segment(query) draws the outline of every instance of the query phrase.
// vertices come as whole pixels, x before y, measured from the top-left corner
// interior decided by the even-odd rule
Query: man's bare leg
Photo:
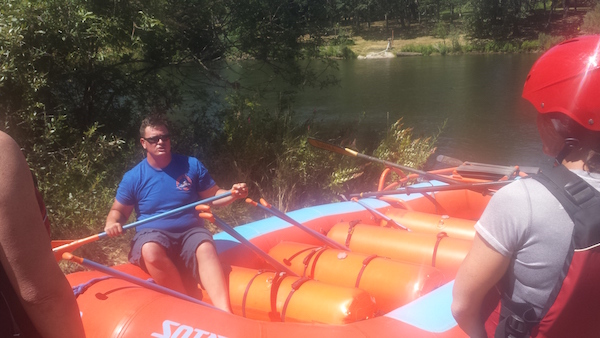
[[[168,257],[164,248],[160,245],[154,242],[147,242],[142,247],[142,256],[148,272],[157,284],[185,294],[186,292],[185,288],[180,275],[175,265]]]
[[[209,296],[215,306],[225,311],[232,313],[230,303],[229,292],[222,267],[218,255],[214,246],[211,242],[203,242],[196,250],[196,256],[198,263],[198,270],[201,281]]]

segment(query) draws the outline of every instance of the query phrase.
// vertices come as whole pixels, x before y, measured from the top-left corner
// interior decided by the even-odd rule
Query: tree
[[[39,177],[41,189],[52,190],[48,203],[50,207],[73,202],[79,212],[84,213],[86,201],[92,203],[93,196],[108,196],[129,163],[136,160],[130,151],[121,151],[135,143],[140,116],[152,111],[170,113],[178,110],[181,100],[182,80],[166,75],[165,70],[184,72],[193,66],[208,81],[235,90],[240,86],[219,76],[228,58],[251,57],[272,68],[275,75],[285,78],[293,86],[318,84],[320,80],[314,70],[302,61],[319,58],[318,50],[329,15],[326,4],[318,0],[262,1],[225,0],[219,1],[195,0],[6,0],[0,3],[0,127],[14,137],[23,148],[32,168]],[[214,133],[214,125],[207,122],[201,110],[185,125],[208,140]],[[192,90],[208,105],[212,103],[196,84]],[[182,146],[193,147],[199,140],[181,142]]]

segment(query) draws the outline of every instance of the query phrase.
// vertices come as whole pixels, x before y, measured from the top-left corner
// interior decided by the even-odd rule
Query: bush
[[[454,53],[459,53],[463,52],[463,47],[460,42],[459,36],[457,34],[453,34],[451,37],[451,51]]]
[[[438,50],[434,46],[430,45],[422,45],[408,44],[410,45],[403,46],[401,49],[402,52],[414,52],[421,53],[424,55],[430,55]]]
[[[585,15],[583,19],[583,23],[581,29],[584,33],[589,34],[600,34],[600,6],[596,6],[592,11],[588,11]]]
[[[538,51],[540,48],[540,41],[538,40],[526,40],[522,42],[521,46],[521,50],[527,52],[531,52]]]
[[[565,39],[562,37],[556,37],[552,36],[542,33],[540,33],[538,37],[539,43],[542,50],[547,50],[554,46],[555,45],[563,41]]]

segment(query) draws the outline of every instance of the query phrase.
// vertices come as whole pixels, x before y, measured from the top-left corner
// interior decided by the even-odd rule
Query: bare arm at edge
[[[477,234],[474,239],[472,247],[459,269],[455,281],[453,292],[452,313],[460,328],[464,331],[472,338],[487,337],[484,326],[485,320],[481,315],[484,298],[488,293],[497,283],[507,270],[510,262],[510,258],[504,256],[495,250],[490,246]]]
[[[30,172],[18,145],[7,135],[0,131],[0,148],[3,149],[0,162],[0,177],[7,178],[2,180],[0,194],[0,262],[5,270],[14,289],[19,296],[22,304],[34,325],[41,335],[48,338],[61,337],[85,337],[77,303],[71,288],[55,260],[51,250],[50,240],[44,227],[35,196]]]

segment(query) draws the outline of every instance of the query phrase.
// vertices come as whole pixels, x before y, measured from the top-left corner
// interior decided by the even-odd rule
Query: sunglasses
[[[166,134],[164,135],[160,135],[147,138],[144,137],[143,139],[147,141],[147,142],[151,144],[155,144],[159,142],[159,140],[163,140],[161,141],[165,142],[170,140],[170,135]]]

